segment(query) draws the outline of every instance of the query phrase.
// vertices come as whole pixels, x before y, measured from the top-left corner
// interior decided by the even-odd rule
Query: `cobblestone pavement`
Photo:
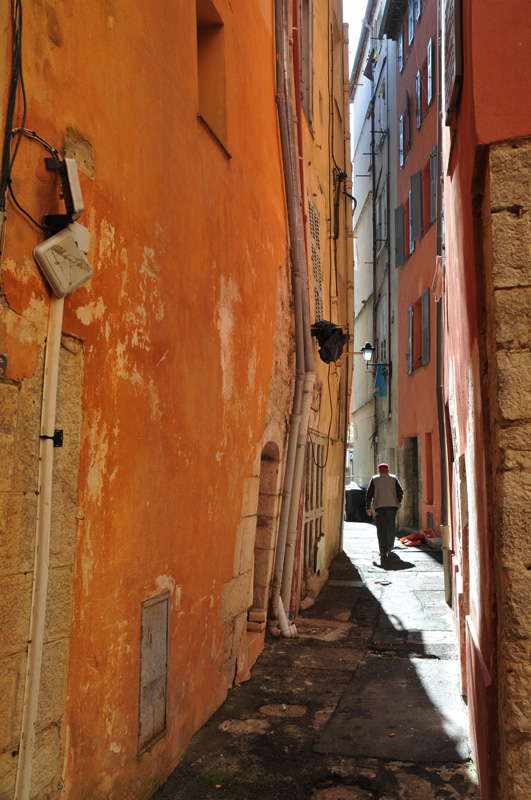
[[[383,565],[379,560],[374,526],[345,522],[344,551],[331,565],[328,581],[314,603],[297,616],[297,639],[266,638],[265,648],[246,683],[231,690],[224,704],[193,738],[180,763],[152,800],[398,800],[480,800],[468,743],[466,710],[459,693],[459,666],[451,614],[445,602],[440,553],[424,548],[397,547]]]

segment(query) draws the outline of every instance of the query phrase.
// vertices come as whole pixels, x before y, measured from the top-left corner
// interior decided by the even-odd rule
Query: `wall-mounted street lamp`
[[[373,363],[372,359],[375,348],[368,340],[361,349],[360,351],[346,351],[341,355],[362,355],[366,364],[367,369],[375,369],[382,366],[382,375],[392,377],[392,362],[386,363]]]
[[[377,369],[378,367],[382,367],[382,374],[387,376],[392,377],[392,362],[384,363],[373,363],[372,359],[375,349],[368,340],[361,349],[360,354],[362,354],[367,368]]]

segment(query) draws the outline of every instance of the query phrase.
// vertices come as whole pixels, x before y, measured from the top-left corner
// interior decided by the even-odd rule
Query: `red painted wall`
[[[398,271],[398,334],[399,344],[398,381],[399,415],[398,421],[399,447],[403,446],[403,438],[418,436],[422,465],[422,494],[420,512],[420,528],[426,528],[428,511],[433,513],[435,531],[440,531],[440,462],[436,397],[436,309],[430,290],[430,362],[408,375],[405,354],[408,348],[408,308],[419,300],[424,290],[432,286],[436,261],[436,243],[435,222],[425,229],[422,238],[416,241],[414,252],[409,256],[408,218],[406,213],[406,262]],[[419,171],[424,171],[429,163],[431,150],[437,145],[437,102],[435,96],[418,131],[416,125],[415,102],[416,91],[415,84],[417,71],[424,67],[429,39],[437,40],[437,6],[435,0],[428,0],[415,27],[413,43],[407,48],[407,12],[404,18],[404,68],[397,72],[397,118],[406,111],[406,94],[409,93],[411,108],[411,149],[406,154],[403,168],[398,165],[397,186],[397,206],[407,205],[412,175]],[[426,434],[432,434],[432,465],[430,471],[426,450]],[[423,195],[429,194],[429,181],[423,185]],[[423,108],[427,102],[425,83],[423,89]],[[430,483],[434,489],[430,499],[427,489]],[[434,58],[436,63],[436,51],[434,47]]]
[[[460,532],[462,526],[457,489],[454,480],[451,504],[454,557],[454,568],[460,579],[454,586],[454,594],[461,591],[468,617],[458,620],[458,626],[466,639],[467,669],[466,689],[468,696],[473,746],[484,800],[497,797],[498,724],[496,706],[496,629],[495,590],[492,537],[496,535],[488,515],[489,500],[488,475],[492,461],[492,447],[488,427],[488,389],[485,385],[485,281],[483,271],[483,233],[481,223],[481,200],[486,167],[484,145],[529,136],[531,129],[531,109],[527,76],[531,67],[531,16],[519,0],[512,0],[500,9],[498,3],[474,0],[463,4],[463,83],[459,111],[450,128],[444,127],[444,172],[446,269],[446,328],[445,332],[447,401],[452,409],[454,460],[465,459],[469,512],[464,550]]]

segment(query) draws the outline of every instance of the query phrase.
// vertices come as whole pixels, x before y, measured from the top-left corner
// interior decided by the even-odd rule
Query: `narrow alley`
[[[459,662],[450,609],[445,602],[440,551],[406,546],[399,543],[383,567],[379,560],[374,526],[358,523],[344,523],[344,551],[332,562],[327,583],[315,601],[297,617],[298,638],[277,640],[267,637],[265,647],[247,682],[232,689],[225,703],[193,738],[179,765],[152,800],[237,800],[277,800],[476,800],[480,798],[468,741],[467,711],[460,694]]]

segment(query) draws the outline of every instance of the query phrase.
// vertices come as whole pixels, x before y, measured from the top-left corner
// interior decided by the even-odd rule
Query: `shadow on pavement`
[[[265,645],[248,682],[230,690],[226,700],[190,742],[177,768],[154,796],[154,800],[323,800],[331,798],[385,800],[480,800],[466,741],[466,711],[459,696],[456,649],[450,614],[444,600],[440,565],[426,553],[397,550],[399,569],[383,569],[373,564],[377,537],[372,525],[345,523],[344,550],[331,565],[328,580],[315,602],[297,616],[297,639],[275,639],[266,635]]]

